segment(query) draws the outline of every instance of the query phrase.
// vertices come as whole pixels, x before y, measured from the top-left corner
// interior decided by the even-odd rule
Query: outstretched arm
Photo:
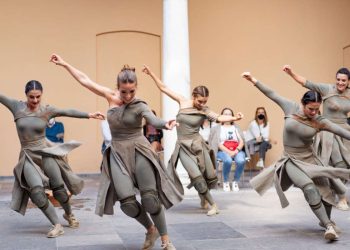
[[[297,82],[304,87],[318,92],[323,96],[327,95],[332,88],[332,85],[323,83],[314,83],[306,79],[306,78],[294,73],[291,67],[292,66],[286,65],[283,67],[283,71],[284,71],[289,75]]]
[[[307,81],[306,78],[295,73],[293,71],[290,65],[284,65],[283,67],[283,71],[286,73],[302,86],[305,87],[306,81]]]
[[[347,131],[349,130],[343,128],[327,119],[323,119],[321,120],[322,126],[323,124],[322,130],[325,130],[333,133],[337,135],[346,139],[350,140],[350,131]]]
[[[18,102],[18,101],[7,97],[1,94],[0,95],[0,103],[7,107],[12,113],[14,113],[16,108],[16,106]]]
[[[61,116],[79,118],[91,118],[95,119],[104,120],[105,118],[105,117],[101,112],[97,112],[89,113],[84,112],[73,109],[59,109],[51,106],[50,108],[48,120],[49,119],[53,117],[57,117]]]
[[[90,79],[86,74],[82,72],[63,60],[60,56],[56,54],[52,54],[50,59],[50,63],[51,61],[57,65],[61,66],[67,70],[82,86],[88,89],[94,93],[105,98],[110,99],[115,93],[114,91],[108,88],[98,84]]]
[[[219,115],[216,120],[219,122],[231,122],[240,120],[245,116],[240,112],[238,112],[236,116],[223,115]]]
[[[276,93],[271,89],[257,80],[257,79],[252,76],[250,72],[243,72],[242,77],[251,82],[256,87],[264,94],[273,101],[275,102],[281,107],[285,114],[289,114],[294,111],[293,110],[295,106],[295,103],[281,96]]]
[[[180,104],[181,102],[186,101],[186,98],[183,96],[173,91],[169,88],[153,73],[148,66],[144,65],[143,72],[151,77],[161,92],[167,95],[174,100]]]
[[[146,121],[147,124],[149,124],[158,129],[163,129],[172,130],[173,128],[174,127],[178,125],[175,120],[165,121],[161,119],[154,115],[154,113],[149,109],[147,105],[142,105],[141,114]]]

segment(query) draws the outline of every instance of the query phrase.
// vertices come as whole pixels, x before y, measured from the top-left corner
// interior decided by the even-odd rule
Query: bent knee
[[[139,202],[137,201],[135,196],[131,196],[124,199],[120,200],[120,207],[123,212],[128,216],[132,218],[135,218],[139,216],[141,212],[141,207]]]
[[[308,202],[310,206],[316,206],[321,203],[321,196],[319,192],[319,191],[315,185],[316,184],[311,183],[304,186],[302,190],[303,190],[306,201]]]
[[[199,177],[194,178],[193,183],[193,185],[198,192],[198,193],[203,194],[204,194],[208,191],[208,187],[206,182],[204,178],[201,176],[197,176]]]
[[[151,215],[155,215],[159,214],[162,208],[161,203],[159,199],[157,191],[153,190],[144,190],[146,191],[141,191],[141,202],[146,212],[150,213]]]
[[[44,187],[40,186],[34,186],[30,191],[30,197],[33,203],[39,208],[43,210],[45,210],[49,205],[49,203],[47,195],[46,195]]]

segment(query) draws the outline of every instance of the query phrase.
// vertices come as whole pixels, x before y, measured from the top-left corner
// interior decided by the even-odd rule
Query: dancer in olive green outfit
[[[350,110],[350,91],[349,87],[350,77],[350,71],[346,68],[342,68],[337,71],[336,76],[336,84],[316,84],[309,81],[305,78],[293,72],[292,68],[288,65],[284,65],[283,70],[302,86],[312,90],[318,91],[323,96],[323,111],[322,115],[326,118],[347,130],[350,131],[350,127],[347,122],[347,117]],[[337,168],[350,169],[350,141],[327,131],[323,131],[318,133],[315,139],[314,146],[317,153],[324,162],[324,163]],[[346,189],[338,193],[339,200],[336,207],[341,210],[349,210],[345,194],[346,193]]]
[[[95,83],[86,75],[66,62],[57,55],[52,55],[51,61],[63,67],[82,85],[98,95],[106,98],[110,108],[107,113],[107,118],[111,132],[112,138],[111,146],[105,149],[102,170],[101,183],[97,200],[96,213],[101,216],[105,214],[113,214],[113,205],[118,199],[122,211],[130,217],[135,219],[147,229],[146,238],[142,249],[152,249],[158,237],[161,236],[162,248],[168,250],[175,250],[174,246],[170,241],[167,231],[165,215],[163,205],[168,208],[182,200],[182,195],[173,184],[157,154],[142,133],[142,120],[145,119],[150,124],[157,128],[164,129],[171,129],[176,125],[175,121],[165,122],[154,115],[145,102],[136,98],[137,80],[134,70],[126,65],[117,76],[117,89],[113,90]],[[140,189],[141,203],[136,200],[135,188]]]
[[[40,104],[43,91],[42,85],[37,81],[34,80],[27,83],[25,90],[27,101],[25,102],[12,99],[0,94],[0,102],[10,110],[14,117],[18,135],[21,145],[21,149],[18,163],[14,169],[15,180],[12,197],[11,208],[24,216],[29,198],[30,197],[33,203],[39,207],[53,225],[53,228],[48,232],[47,237],[53,238],[63,234],[64,230],[60,223],[54,208],[45,193],[45,188],[52,189],[54,198],[60,203],[65,212],[63,216],[69,223],[69,227],[76,228],[80,225],[78,221],[74,216],[69,201],[69,196],[64,186],[67,186],[70,192],[75,195],[81,192],[83,185],[83,180],[73,173],[64,157],[69,152],[80,145],[77,141],[54,145],[47,140],[45,136],[45,129],[50,119],[55,117],[62,116],[81,118],[89,118],[104,119],[103,115],[98,112],[90,114],[74,110],[62,110],[48,105],[44,106]]]
[[[242,118],[242,114],[238,113],[237,117],[229,116],[219,115],[211,111],[205,106],[209,96],[209,90],[204,86],[199,86],[194,89],[192,93],[192,99],[189,99],[169,89],[146,65],[143,70],[146,74],[150,75],[160,90],[178,103],[180,107],[180,109],[176,119],[179,125],[177,128],[177,140],[174,151],[169,162],[168,170],[175,179],[177,186],[182,189],[182,185],[175,170],[179,157],[191,180],[190,187],[194,186],[198,192],[201,199],[201,204],[202,208],[208,208],[207,202],[211,205],[211,209],[207,213],[208,217],[220,213],[217,205],[214,201],[209,190],[216,187],[217,179],[214,167],[216,163],[214,153],[205,142],[199,132],[200,126],[207,117],[211,121],[226,122],[235,121]]]
[[[273,166],[268,168],[250,181],[255,190],[261,195],[274,183],[283,208],[289,204],[283,192],[287,190],[293,184],[302,190],[306,200],[310,206],[313,212],[320,221],[320,226],[326,228],[324,236],[326,240],[337,240],[340,230],[331,219],[331,212],[332,206],[335,202],[333,182],[337,184],[336,187],[344,186],[340,180],[333,178],[350,179],[350,170],[343,169],[324,166],[322,162],[316,155],[312,147],[313,139],[317,132],[323,130],[331,132],[345,138],[350,139],[350,132],[331,122],[318,114],[322,99],[321,95],[315,91],[309,91],[304,94],[301,105],[280,96],[250,75],[249,71],[242,74],[245,79],[251,82],[265,95],[281,107],[285,115],[285,122],[283,134],[284,153],[279,161]]]

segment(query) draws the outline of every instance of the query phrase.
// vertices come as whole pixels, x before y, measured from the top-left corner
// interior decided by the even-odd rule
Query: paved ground
[[[226,193],[220,190],[214,190],[213,195],[219,206],[221,213],[217,216],[208,218],[203,210],[199,209],[199,199],[193,190],[187,191],[183,202],[167,211],[168,231],[173,242],[178,250],[210,249],[210,250],[241,249],[270,249],[274,250],[287,249],[295,250],[310,249],[316,250],[323,249],[350,249],[350,212],[345,212],[334,210],[334,219],[343,230],[339,241],[331,243],[326,242],[323,238],[323,232],[299,190],[293,188],[286,193],[291,205],[285,209],[281,209],[275,190],[271,189],[265,196],[260,197],[252,190],[246,187],[237,193],[230,192]],[[25,250],[33,249],[48,250],[52,249],[79,250],[140,249],[144,239],[144,229],[134,221],[124,215],[120,210],[118,205],[115,206],[115,215],[100,217],[94,214],[95,199],[98,187],[98,178],[93,176],[86,177],[86,187],[81,195],[73,198],[73,204],[74,212],[81,222],[81,226],[78,230],[65,227],[65,235],[54,239],[49,239],[45,237],[50,225],[38,208],[30,208],[24,217],[9,208],[12,179],[0,179],[0,250],[17,249]],[[154,249],[160,249],[160,242],[158,242]],[[62,209],[57,209],[58,214],[62,215]],[[63,218],[61,222],[65,225]]]

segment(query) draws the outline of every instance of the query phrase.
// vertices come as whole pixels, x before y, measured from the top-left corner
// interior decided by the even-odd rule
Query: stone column
[[[163,0],[163,49],[162,74],[163,82],[173,90],[178,93],[180,93],[184,96],[190,98],[190,76],[189,53],[188,17],[188,4],[187,0]],[[163,118],[166,120],[175,119],[177,113],[179,109],[178,103],[163,94],[162,101]],[[167,131],[164,134],[164,158],[166,165],[173,151],[176,139],[176,132],[174,128],[173,132]],[[182,166],[178,165],[178,171],[181,175],[186,173]]]

